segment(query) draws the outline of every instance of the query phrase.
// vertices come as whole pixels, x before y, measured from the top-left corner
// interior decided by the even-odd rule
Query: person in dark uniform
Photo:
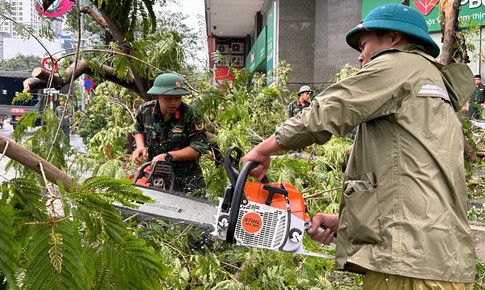
[[[61,123],[61,129],[69,141],[70,139],[70,116],[68,110],[65,109],[65,102],[63,99],[59,100],[59,105],[55,108],[55,113],[57,117]]]
[[[182,102],[182,96],[190,93],[184,86],[183,80],[179,75],[171,73],[163,73],[156,78],[152,87],[147,93],[153,96],[154,100],[143,104],[136,118],[133,134],[136,142],[136,148],[132,155],[132,159],[137,166],[143,163],[141,157],[153,163],[157,161],[171,162],[173,173],[173,190],[188,193],[199,196],[203,196],[205,183],[199,161],[200,156],[208,151],[208,144],[205,130],[200,119],[189,105]]]
[[[299,98],[298,99],[291,102],[290,103],[288,107],[288,118],[294,117],[295,116],[299,114],[303,109],[304,108],[309,106],[310,104],[309,100],[311,95],[313,92],[309,86],[305,85],[300,88],[300,89],[298,93]]]
[[[476,89],[474,93],[470,97],[468,110],[470,119],[482,119],[481,114],[481,107],[485,105],[485,87],[481,82],[481,76],[479,75],[475,75],[475,81]]]

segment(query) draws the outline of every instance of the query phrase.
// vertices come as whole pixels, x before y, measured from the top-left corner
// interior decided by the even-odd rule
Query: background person
[[[309,99],[313,92],[309,86],[307,85],[303,85],[299,90],[298,94],[299,98],[289,103],[288,108],[288,118],[294,117],[295,116],[299,114],[303,109],[304,108],[309,106],[310,104]]]
[[[61,127],[62,131],[69,141],[70,139],[70,116],[68,110],[69,109],[65,109],[65,101],[62,99],[59,100],[59,105],[55,108],[55,113],[57,117],[61,123]]]
[[[482,119],[481,111],[481,107],[485,106],[485,87],[481,82],[481,76],[479,75],[475,75],[474,77],[475,81],[476,89],[474,93],[470,96],[468,110],[470,120],[471,119]]]
[[[311,106],[299,115],[284,122],[273,135],[258,145],[243,158],[243,163],[252,160],[260,164],[250,174],[261,180],[267,171],[272,153],[329,141],[332,135],[343,136],[358,125],[358,130],[346,169],[339,215],[320,214],[314,215],[312,225],[308,232],[313,239],[328,244],[333,240],[333,233],[338,232],[336,251],[336,269],[365,273],[363,289],[472,289],[475,277],[475,250],[466,213],[466,192],[462,127],[453,107],[441,74],[433,61],[439,54],[439,48],[428,34],[426,22],[421,13],[411,7],[398,4],[387,4],[376,8],[358,25],[347,33],[346,40],[350,46],[361,52],[358,58],[362,68],[358,73],[335,84],[313,99]],[[455,89],[465,88],[467,93],[473,86],[454,81]],[[328,228],[321,232],[316,229],[321,225]]]
[[[174,176],[174,185],[173,190],[184,192],[190,192],[195,195],[202,196],[205,183],[199,161],[201,154],[207,153],[208,147],[205,130],[201,121],[190,106],[182,102],[182,96],[190,93],[185,87],[181,77],[172,73],[166,73],[157,76],[152,87],[147,93],[153,95],[154,100],[143,104],[137,115],[133,133],[136,141],[136,148],[132,154],[132,158],[135,164],[139,165],[143,164],[141,157],[153,163],[157,160],[171,162]]]

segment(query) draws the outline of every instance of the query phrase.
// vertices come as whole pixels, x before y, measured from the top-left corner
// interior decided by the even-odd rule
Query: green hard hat
[[[179,75],[172,73],[165,73],[157,76],[152,87],[148,91],[147,93],[153,95],[164,95],[171,96],[186,95],[191,93],[184,87],[183,79]]]
[[[306,85],[302,86],[299,90],[298,95],[299,95],[303,92],[308,92],[313,93],[312,89],[309,87],[311,86]]]
[[[395,31],[407,34],[417,39],[424,47],[427,52],[434,57],[438,56],[440,52],[440,48],[428,34],[428,28],[424,16],[416,9],[400,4],[385,4],[373,9],[365,18],[362,22],[348,32],[346,36],[347,43],[353,48],[360,51],[360,36],[363,31],[374,31],[378,30]]]

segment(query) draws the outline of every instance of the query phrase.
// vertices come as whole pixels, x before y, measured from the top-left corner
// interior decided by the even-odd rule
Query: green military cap
[[[186,95],[191,93],[184,87],[183,79],[179,75],[172,73],[164,73],[157,76],[152,87],[148,91],[147,93],[153,95],[164,95],[171,96]]]

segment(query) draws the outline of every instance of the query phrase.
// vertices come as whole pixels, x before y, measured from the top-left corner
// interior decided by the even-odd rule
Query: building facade
[[[41,5],[42,1],[36,0],[1,0],[9,2],[12,11],[7,16],[13,20],[3,19],[0,23],[0,60],[10,59],[14,57],[18,54],[28,55],[45,56],[45,52],[40,44],[34,38],[25,39],[16,31],[15,22],[29,27],[34,35],[38,36],[42,25],[42,18],[39,13],[35,8],[36,4]],[[45,39],[40,39],[51,53],[70,47],[64,39],[58,38],[52,41]],[[62,35],[62,25],[61,21],[53,21],[51,26],[54,31],[55,35]],[[56,5],[57,0],[51,5]]]
[[[304,83],[316,88],[323,87],[333,82],[336,74],[347,64],[359,68],[358,53],[345,43],[345,34],[363,19],[373,8],[386,3],[399,3],[403,1],[391,0],[251,0],[243,3],[227,0],[205,0],[207,31],[210,55],[216,51],[227,56],[230,61],[218,62],[211,58],[210,65],[216,70],[216,79],[229,78],[228,67],[234,64],[234,56],[243,61],[243,66],[239,60],[238,67],[244,67],[252,72],[259,71],[269,74],[268,84],[274,81],[270,72],[279,61],[284,61],[290,65],[292,70],[288,80],[289,89],[295,90]],[[460,17],[461,27],[479,27],[470,29],[467,41],[475,47],[469,51],[471,68],[474,73],[485,74],[485,69],[482,65],[482,44],[480,40],[484,32],[481,26],[485,24],[485,1],[473,0],[461,0]],[[439,1],[436,6],[420,7],[416,0],[411,6],[421,11],[426,19],[431,36],[441,48],[441,33],[438,19]],[[233,46],[239,50],[237,54],[233,52]],[[236,24],[240,29],[235,29]]]

